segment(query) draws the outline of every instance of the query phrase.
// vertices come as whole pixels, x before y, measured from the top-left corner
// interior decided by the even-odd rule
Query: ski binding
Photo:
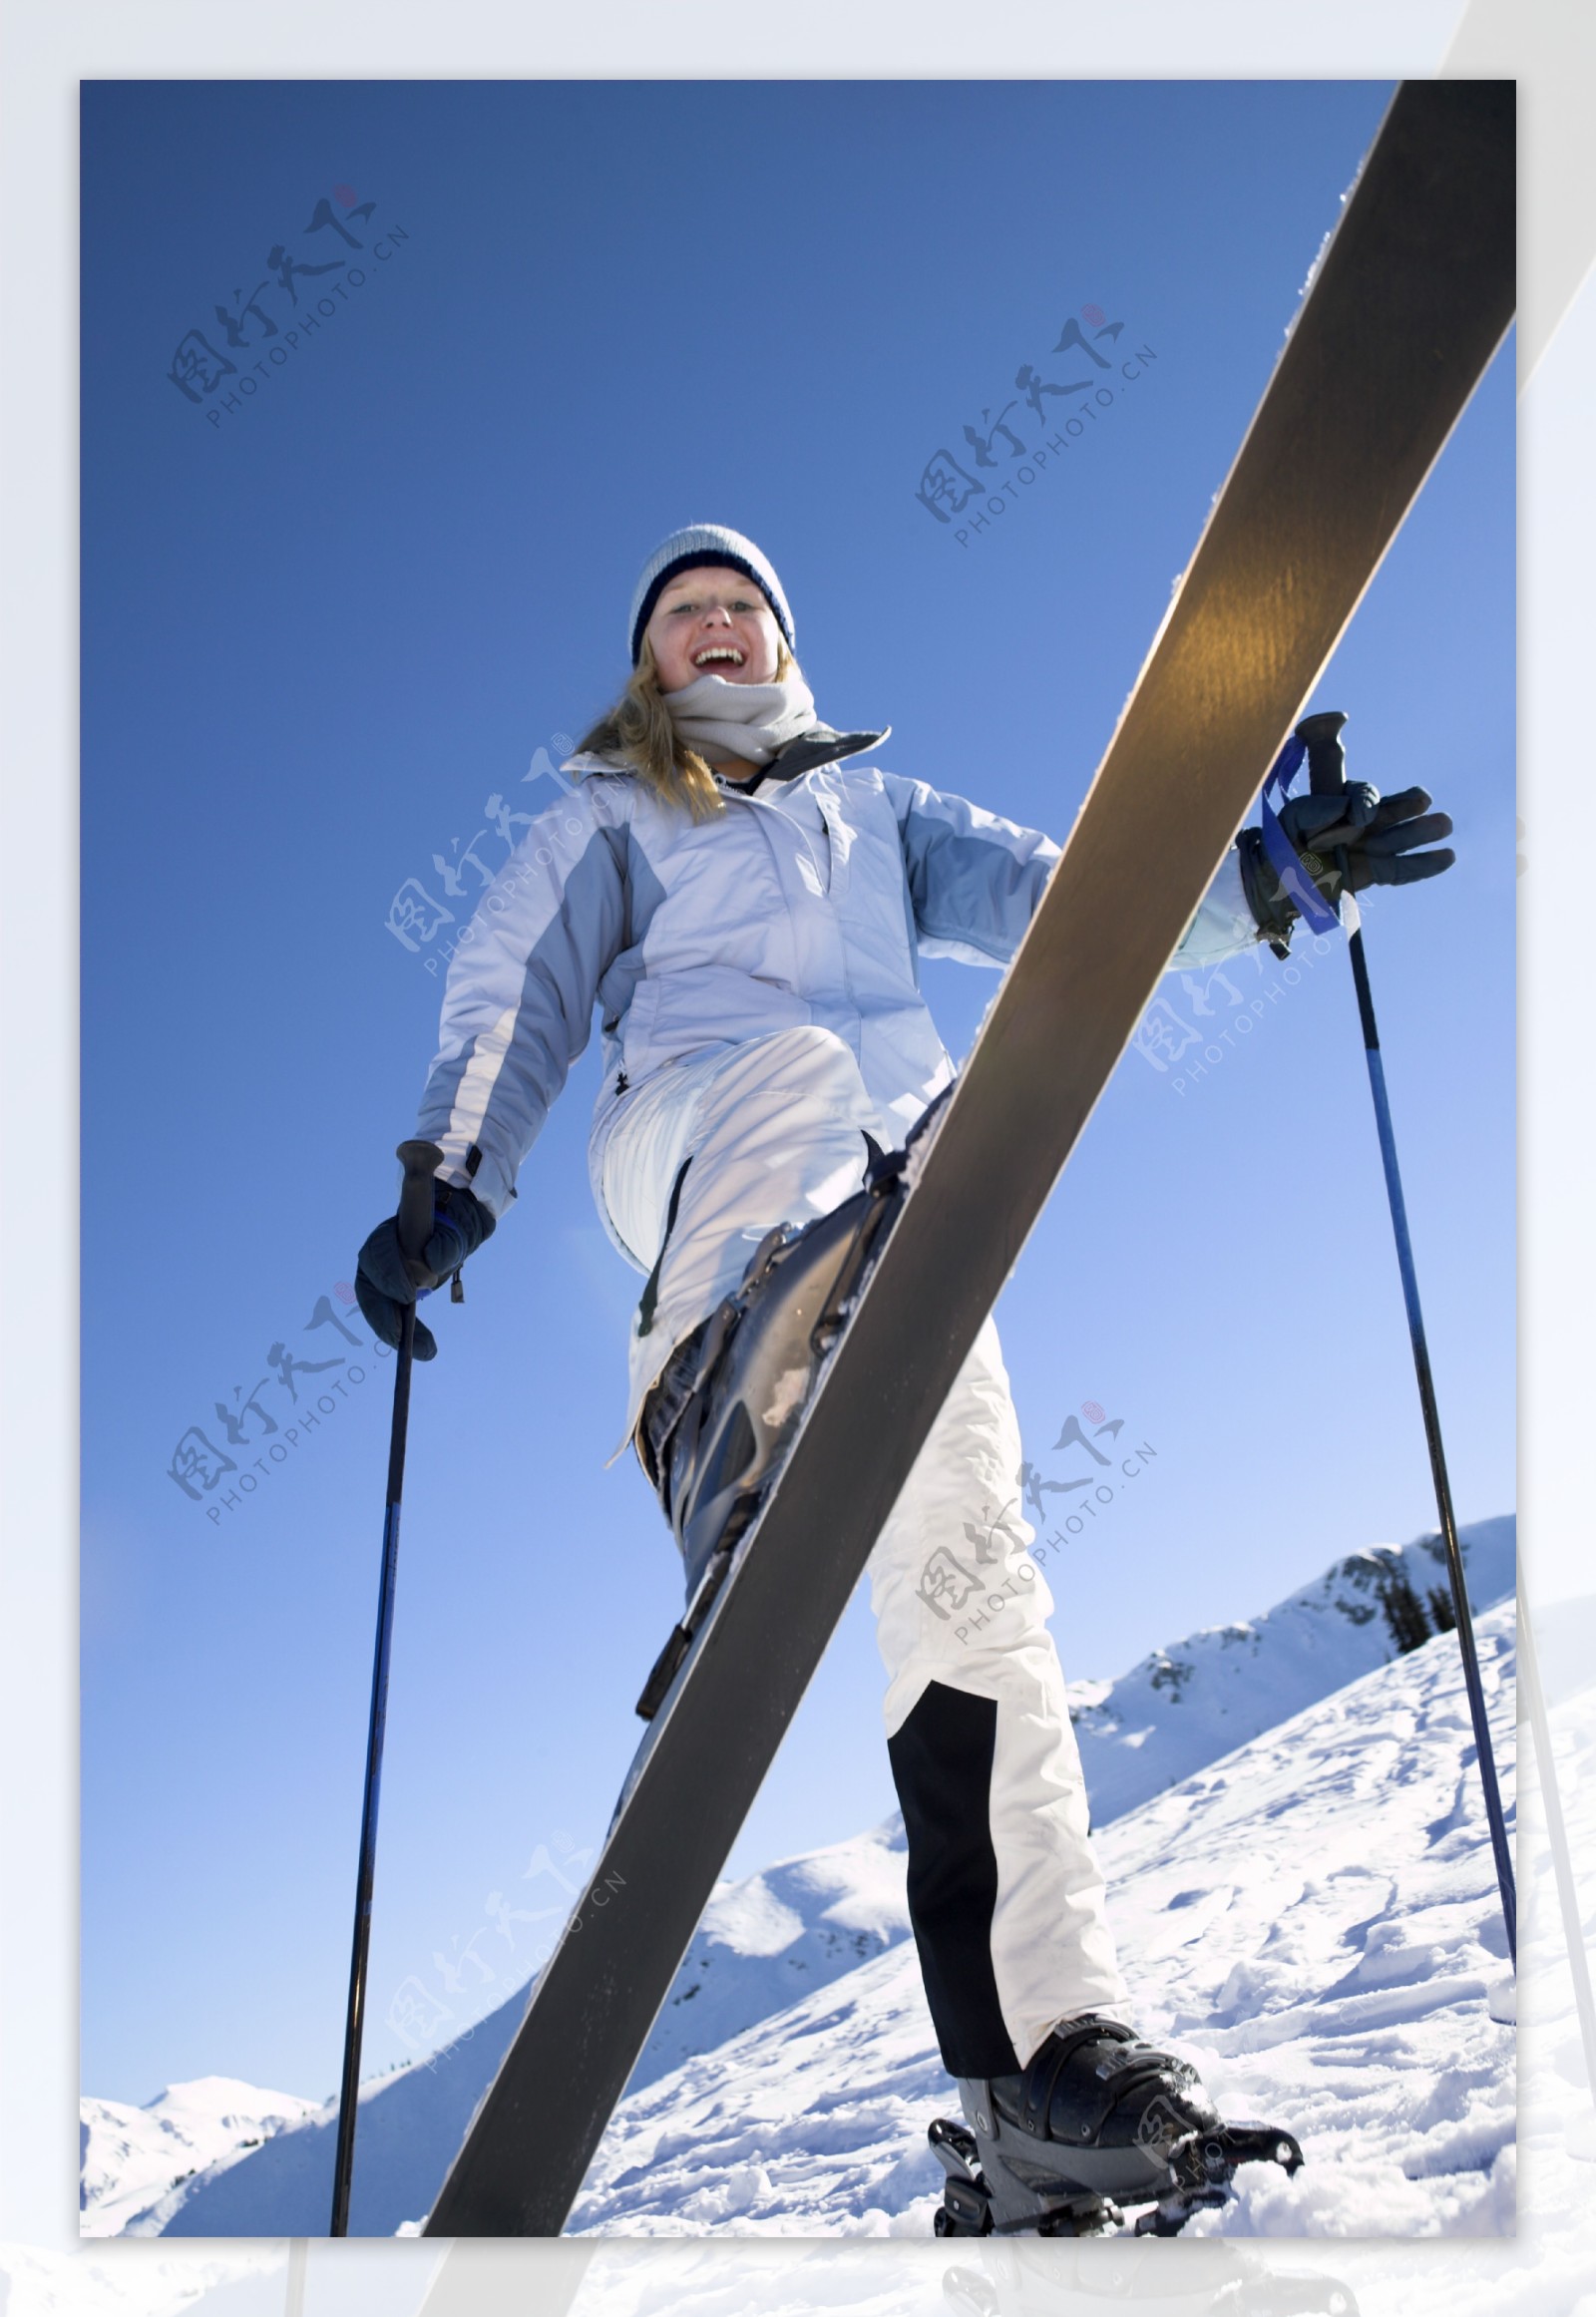
[[[966,2124],[939,2118],[930,2125],[927,2139],[945,2169],[944,2200],[934,2219],[938,2236],[1030,2233],[1047,2236],[1091,2236],[1124,2228],[1124,2204],[1145,2204],[1130,2233],[1173,2237],[1198,2210],[1221,2208],[1232,2199],[1231,2179],[1238,2166],[1249,2161],[1277,2161],[1291,2177],[1305,2160],[1293,2134],[1267,2125],[1215,2124],[1186,2133],[1164,2152],[1165,2178],[1117,2186],[1117,2201],[1097,2187],[1063,2178],[1056,2162],[1068,2153],[1060,2147],[1045,2169],[1037,2163],[1035,2143],[1016,2131],[981,2137]],[[1109,2151],[1081,2151],[1089,2158]]]

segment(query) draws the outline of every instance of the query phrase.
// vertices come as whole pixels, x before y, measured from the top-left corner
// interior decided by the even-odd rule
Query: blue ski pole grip
[[[1295,727],[1295,736],[1305,747],[1309,768],[1311,794],[1338,794],[1346,785],[1346,758],[1339,736],[1348,719],[1343,712],[1326,710],[1303,719]]]
[[[402,1254],[416,1262],[434,1231],[435,1177],[445,1158],[440,1147],[426,1140],[408,1140],[398,1145],[396,1154],[404,1171],[397,1212],[398,1237]]]

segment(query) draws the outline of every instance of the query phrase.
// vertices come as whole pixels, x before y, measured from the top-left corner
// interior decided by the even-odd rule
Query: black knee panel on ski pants
[[[957,2079],[1012,2074],[1020,2066],[1000,2012],[991,1950],[991,1936],[998,1891],[998,1865],[990,1829],[990,1798],[998,1709],[994,1702],[933,1682],[889,1744],[889,1756],[908,1834],[908,1902],[927,1995],[945,2068]]]

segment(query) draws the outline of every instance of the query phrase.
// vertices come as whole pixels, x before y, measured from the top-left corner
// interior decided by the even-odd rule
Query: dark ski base
[[[749,1807],[928,1432],[1208,884],[1512,316],[1515,228],[1512,83],[1406,83],[1396,96],[1019,952],[910,1181],[903,1209],[804,1413],[781,1474],[667,1687],[602,1854],[425,2225],[429,2236],[558,2235]]]

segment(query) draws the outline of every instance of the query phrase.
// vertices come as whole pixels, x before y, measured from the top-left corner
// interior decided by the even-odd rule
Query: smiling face
[[[660,691],[669,693],[681,690],[707,673],[733,683],[769,683],[776,677],[780,631],[766,598],[754,581],[730,567],[703,567],[683,571],[667,583],[654,607],[645,630],[656,663]]]

